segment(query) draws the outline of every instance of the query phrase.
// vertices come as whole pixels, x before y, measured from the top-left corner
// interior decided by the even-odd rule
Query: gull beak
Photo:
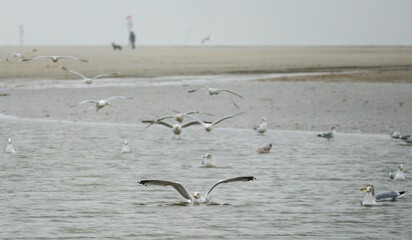
[[[360,188],[361,191],[366,191],[368,189],[364,188]]]

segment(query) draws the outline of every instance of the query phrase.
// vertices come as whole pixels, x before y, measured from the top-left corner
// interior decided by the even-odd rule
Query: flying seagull
[[[54,62],[56,62],[60,60],[61,59],[69,59],[79,61],[85,62],[89,62],[89,60],[81,59],[76,57],[70,56],[58,56],[52,55],[54,56],[38,56],[31,58],[23,58],[22,61],[23,62],[36,60],[45,59],[45,58],[50,59]]]
[[[210,153],[206,153],[203,157],[203,160],[201,162],[202,166],[206,168],[211,168],[216,167],[216,164]]]
[[[206,203],[210,200],[210,196],[209,196],[212,190],[219,185],[225,183],[236,182],[240,181],[241,182],[251,181],[255,179],[255,177],[251,176],[243,176],[239,177],[231,178],[223,180],[217,182],[211,187],[202,195],[198,192],[194,192],[193,196],[188,192],[186,188],[180,183],[166,180],[144,180],[138,181],[138,183],[147,186],[151,185],[164,186],[170,186],[176,189],[181,196],[185,199],[186,199],[188,203],[193,203],[197,204],[202,203]]]
[[[83,78],[85,84],[92,84],[94,79],[105,77],[109,77],[114,76],[118,74],[117,72],[115,73],[99,74],[94,76],[90,78],[86,77],[82,74],[67,68],[63,66],[60,66],[60,68],[64,70],[72,73],[82,78]]]
[[[6,153],[16,153],[16,149],[14,148],[13,143],[11,138],[8,138],[8,142],[4,151]]]
[[[78,103],[78,104],[70,106],[72,107],[80,105],[87,103],[96,103],[96,112],[102,108],[106,106],[111,105],[111,103],[109,101],[117,99],[134,99],[131,97],[118,96],[114,96],[106,99],[98,100],[86,100]]]
[[[166,120],[164,119],[174,118],[177,122],[182,123],[185,117],[185,116],[193,114],[203,114],[213,116],[215,115],[207,113],[202,113],[198,111],[194,111],[182,113],[176,110],[171,110],[177,114],[172,115],[168,115],[168,116],[161,117],[153,121],[153,123],[149,124],[146,128],[159,121]]]
[[[188,93],[192,93],[197,91],[203,88],[207,90],[209,95],[217,95],[222,92],[230,93],[231,94],[243,99],[243,97],[237,93],[227,89],[223,89],[211,88],[207,86],[200,84],[196,84],[190,85],[186,84],[181,86],[184,86],[182,87],[189,86],[197,86],[201,87],[201,88],[190,90],[189,89]]]
[[[258,134],[262,135],[266,132],[267,128],[267,124],[266,119],[265,117],[262,117],[261,122],[253,128]]]
[[[193,125],[196,125],[201,124],[197,121],[194,121],[188,122],[184,124],[177,123],[175,124],[171,124],[167,122],[163,121],[153,120],[143,120],[142,123],[149,123],[149,126],[156,124],[162,125],[172,129],[173,133],[174,133],[174,137],[180,138],[180,135],[182,131],[182,129]]]
[[[227,119],[232,118],[236,116],[244,113],[245,112],[240,112],[235,114],[234,114],[223,117],[211,123],[208,123],[201,120],[193,116],[189,115],[187,117],[191,118],[197,121],[204,126],[205,130],[208,132],[212,131],[212,130],[214,126],[215,125]]]
[[[128,145],[128,140],[125,140],[124,143],[123,147],[122,145],[121,153],[131,153],[131,150],[129,146]]]
[[[322,133],[317,135],[318,137],[322,137],[327,139],[329,140],[333,138],[334,138],[335,134],[336,134],[336,130],[334,126],[331,129],[331,131]]]
[[[11,61],[15,58],[19,59],[20,63],[22,60],[23,58],[24,60],[24,56],[20,53],[13,53],[9,54],[6,58],[6,60],[8,63],[13,62]]]
[[[202,45],[203,44],[207,43],[206,42],[211,40],[211,36],[208,36],[204,38],[201,40]]]
[[[389,174],[390,179],[395,181],[396,180],[406,180],[404,173],[405,170],[402,164],[401,163],[398,167],[398,168],[397,172],[391,171]]]
[[[361,200],[361,205],[366,206],[378,205],[377,204],[377,202],[384,201],[393,201],[403,196],[407,192],[405,191],[401,191],[399,192],[395,191],[391,191],[385,192],[375,195],[374,189],[373,185],[368,184],[366,187],[360,189],[360,190],[365,192],[365,195],[362,201]]]

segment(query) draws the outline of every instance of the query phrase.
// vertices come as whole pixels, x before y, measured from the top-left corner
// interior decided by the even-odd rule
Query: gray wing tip
[[[140,180],[142,181],[137,181],[137,183],[142,185],[147,186],[147,182],[149,181],[146,180]]]
[[[249,181],[256,180],[256,177],[252,176],[246,176],[248,177],[244,177],[246,178],[245,181]]]

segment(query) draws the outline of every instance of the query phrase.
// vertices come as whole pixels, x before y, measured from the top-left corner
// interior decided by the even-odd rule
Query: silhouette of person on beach
[[[129,37],[132,48],[133,49],[135,49],[135,43],[136,37],[133,31],[130,32],[130,37]]]

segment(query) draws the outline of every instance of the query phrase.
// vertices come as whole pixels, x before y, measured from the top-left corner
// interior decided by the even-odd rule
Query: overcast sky
[[[0,45],[19,45],[19,25],[24,24],[24,45],[107,45],[113,41],[120,44],[127,44],[128,34],[126,16],[132,15],[138,45],[199,45],[202,38],[211,35],[212,39],[208,45],[412,45],[412,1],[408,0],[0,0]]]

